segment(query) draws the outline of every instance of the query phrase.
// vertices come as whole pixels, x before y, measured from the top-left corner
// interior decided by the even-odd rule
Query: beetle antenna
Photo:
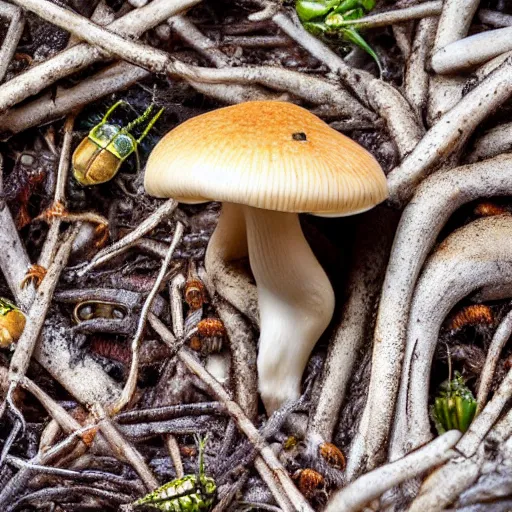
[[[149,123],[137,141],[138,144],[145,138],[165,109],[161,108]]]
[[[139,124],[143,123],[149,116],[151,113],[153,109],[153,104],[151,104],[144,112],[144,113],[128,124],[124,130],[126,132],[130,132],[133,128]]]
[[[109,108],[103,118],[100,124],[106,123],[108,119],[115,109],[122,105],[126,104],[127,103],[123,100],[119,100],[119,101]]]

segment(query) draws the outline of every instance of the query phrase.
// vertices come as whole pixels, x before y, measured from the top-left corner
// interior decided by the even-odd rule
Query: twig
[[[30,96],[38,93],[58,80],[76,72],[84,69],[102,58],[101,52],[88,44],[82,43],[65,51],[20,75],[0,87],[0,111],[6,110]],[[143,33],[173,16],[199,3],[201,0],[155,0],[146,6],[131,12],[107,26],[109,33],[113,32],[128,37],[140,37]],[[43,8],[48,4],[42,4]]]
[[[21,9],[2,1],[0,4],[0,14],[9,18],[10,18],[10,22],[9,27],[5,35],[4,40],[0,49],[0,82],[3,81],[9,65],[14,55],[19,41],[23,32],[25,24],[25,19]]]
[[[209,388],[213,396],[225,406],[227,411],[235,420],[239,428],[248,438],[255,448],[259,450],[261,457],[272,473],[272,477],[292,503],[295,510],[303,512],[312,512],[311,508],[296,488],[285,470],[279,461],[253,424],[246,416],[238,404],[232,400],[224,389],[203,367],[190,352],[187,348],[183,347],[178,351],[178,356],[188,369],[201,378]],[[174,347],[176,340],[172,334],[158,318],[151,313],[148,318],[150,323],[153,328],[170,348]]]
[[[409,479],[419,475],[455,456],[457,452],[452,449],[463,435],[458,431],[452,430],[440,436],[423,447],[396,461],[387,464],[364,475],[343,489],[334,494],[324,512],[356,512],[362,509],[364,505],[377,498],[387,490]]]
[[[432,67],[435,72],[441,74],[449,74],[458,72],[478,65],[488,61],[497,56],[512,50],[512,27],[497,29],[484,32],[459,40],[445,46],[433,54],[431,62]]]
[[[153,302],[159,290],[166,273],[176,247],[181,241],[184,229],[183,224],[178,221],[176,225],[172,241],[160,269],[159,273],[147,298],[142,308],[137,327],[137,330],[132,342],[131,349],[132,354],[130,372],[118,402],[112,408],[112,412],[117,413],[129,403],[135,393],[137,382],[140,351],[140,346],[146,325],[147,317],[152,307]]]
[[[114,453],[120,453],[132,466],[144,483],[148,491],[154,490],[160,485],[145,462],[143,458],[133,445],[130,444],[118,430],[113,422],[108,416],[103,408],[99,404],[95,404],[93,411],[95,415],[99,418],[98,427],[105,437],[106,441],[110,444]]]
[[[17,343],[16,348],[11,360],[10,367],[9,380],[14,383],[18,382],[22,379],[26,372],[45,319],[56,286],[63,268],[65,267],[71,251],[72,244],[78,232],[80,225],[76,225],[69,230],[65,239],[60,246],[55,258],[38,290],[37,298],[30,310],[27,316],[27,323],[22,335]]]
[[[145,235],[153,229],[162,221],[173,213],[179,203],[173,199],[169,199],[164,203],[127,235],[115,243],[107,247],[95,255],[91,262],[77,273],[81,276],[93,269],[105,263],[111,259],[123,253],[132,247],[134,242]]]
[[[486,403],[488,394],[490,390],[496,367],[502,350],[512,334],[512,311],[507,314],[498,327],[495,333],[488,350],[485,363],[480,376],[480,381],[477,394],[477,401],[478,405],[476,414],[480,414]]]
[[[363,28],[373,28],[391,25],[417,19],[422,19],[434,16],[438,16],[441,14],[443,2],[438,0],[428,1],[413,6],[400,9],[382,12],[352,20],[340,21],[338,26],[349,26],[355,24]]]
[[[434,53],[447,45],[465,37],[467,35],[471,22],[479,4],[479,0],[448,0],[443,3],[443,8],[439,22],[434,47],[432,51]],[[458,77],[445,77],[433,76],[430,82],[429,98],[428,105],[428,113],[427,117],[430,125],[432,125],[443,115],[459,102],[462,96],[464,81]]]
[[[175,469],[176,478],[182,478],[184,475],[184,470],[179,447],[175,436],[169,434],[165,436],[165,443]]]
[[[467,157],[467,161],[471,163],[496,156],[500,154],[509,152],[512,147],[512,123],[504,123],[486,132],[479,138],[475,142],[472,150]]]
[[[58,86],[55,93],[50,92],[30,102],[17,107],[8,109],[0,117],[0,126],[4,137],[21,132],[31,127],[40,125],[56,119],[110,94],[129,87],[149,76],[150,72],[128,63],[118,62],[81,81],[73,87],[66,88]]]
[[[185,332],[184,328],[183,307],[182,289],[186,281],[184,275],[180,273],[173,278],[169,287],[173,332],[177,339],[183,339]]]
[[[480,123],[484,119],[512,95],[512,58],[508,58],[504,63],[470,92],[454,107],[441,118],[425,135],[412,152],[388,176],[388,182],[391,200],[395,203],[404,203],[408,201],[418,184],[424,176],[460,150],[469,137]]]
[[[494,11],[486,9],[480,9],[478,12],[478,17],[481,22],[487,24],[492,25],[496,27],[503,27],[512,26],[512,15],[501,13],[503,12]]]
[[[30,265],[30,260],[23,244],[20,238],[9,209],[4,199],[0,197],[0,224],[2,228],[0,231],[0,247],[9,247],[9,250],[0,250],[0,268],[14,297],[16,302],[21,309],[27,312],[35,295],[35,287],[30,283],[24,289],[20,286]],[[0,173],[3,172],[3,158],[0,154]],[[3,194],[3,178],[0,181],[0,196]]]
[[[340,321],[330,342],[327,356],[322,372],[319,396],[314,408],[309,417],[308,430],[308,438],[320,437],[324,441],[330,442],[346,392],[359,352],[370,333],[371,320],[382,282],[397,221],[396,214],[388,209],[378,207],[360,217],[355,238],[356,242],[352,255],[352,268],[347,285],[348,296],[340,316]]]
[[[390,431],[401,372],[401,355],[405,351],[406,330],[412,296],[417,279],[424,262],[442,228],[452,213],[463,204],[481,197],[507,195],[512,192],[512,157],[508,154],[481,163],[440,172],[426,179],[418,189],[413,200],[404,211],[397,231],[382,290],[375,330],[371,377],[367,401],[359,428],[353,442],[348,460],[347,475],[350,480],[363,469],[362,463],[371,469],[382,459],[387,437]]]
[[[65,206],[66,202],[65,195],[65,189],[67,181],[71,157],[71,152],[75,114],[67,116],[64,126],[64,134],[57,174],[57,178],[53,204]],[[53,217],[50,221],[50,228],[44,243],[37,264],[46,269],[50,265],[54,258],[61,235],[60,231],[61,225],[61,219],[58,217]]]
[[[479,287],[512,281],[512,245],[505,242],[512,236],[512,216],[500,215],[476,220],[450,235],[430,258],[426,265],[416,287],[407,328],[407,340],[402,373],[402,379],[395,412],[395,420],[391,440],[390,455],[391,461],[430,440],[432,436],[428,411],[428,395],[431,366],[441,324],[448,313],[457,302]]]

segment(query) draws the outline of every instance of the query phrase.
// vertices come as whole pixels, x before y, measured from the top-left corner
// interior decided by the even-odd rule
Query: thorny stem
[[[298,512],[312,512],[310,505],[306,502],[304,497],[299,493],[286,471],[251,421],[246,416],[238,404],[232,400],[221,384],[216,381],[214,377],[210,375],[190,352],[187,348],[181,347],[177,354],[181,361],[209,387],[213,397],[220,401],[226,408],[227,412],[234,418],[239,428],[247,436],[249,440],[260,453],[261,457],[256,459],[257,468],[264,463],[272,472],[273,488],[277,484],[280,489],[279,495],[283,494],[288,497],[294,508]],[[176,343],[176,339],[160,320],[151,313],[149,319],[150,324],[168,346],[172,349]],[[267,477],[265,481],[269,484]]]
[[[132,342],[131,348],[132,354],[130,370],[125,386],[117,403],[112,407],[111,412],[115,414],[125,407],[130,401],[135,393],[137,382],[140,350],[140,346],[146,325],[147,317],[152,307],[154,299],[159,291],[162,282],[166,274],[175,249],[180,242],[183,234],[184,228],[183,224],[178,221],[176,225],[172,241],[160,269],[159,273],[147,298],[142,308],[137,327],[137,330]]]

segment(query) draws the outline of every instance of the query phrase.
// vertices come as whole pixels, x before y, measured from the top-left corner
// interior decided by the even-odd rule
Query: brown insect
[[[212,318],[206,318],[202,320],[197,324],[198,333],[202,336],[205,337],[226,337],[226,331],[223,323],[220,319]]]
[[[490,325],[494,324],[494,316],[490,307],[482,304],[477,304],[473,305],[470,305],[457,312],[451,319],[448,328],[453,331],[458,331],[467,326]]]
[[[309,468],[297,470],[294,474],[293,478],[297,483],[298,488],[301,493],[308,499],[314,498],[317,491],[323,489],[325,485],[325,481],[323,476],[315,470]]]
[[[480,202],[474,209],[474,214],[481,216],[491,216],[503,214],[508,213],[508,210],[504,207],[491,202]]]
[[[226,331],[224,325],[220,319],[211,318],[207,318],[200,321],[197,325],[198,335],[191,338],[189,344],[191,349],[205,355],[221,351],[223,346],[223,342],[226,335]]]
[[[325,442],[320,445],[319,449],[319,453],[329,465],[336,469],[340,470],[344,470],[346,466],[346,460],[341,450],[332,443]]]
[[[188,279],[185,284],[184,293],[185,300],[189,307],[193,310],[199,309],[203,305],[206,300],[204,283],[198,279]]]

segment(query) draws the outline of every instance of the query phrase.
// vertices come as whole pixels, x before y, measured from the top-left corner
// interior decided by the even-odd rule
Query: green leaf
[[[355,44],[361,48],[369,54],[375,61],[379,69],[379,72],[382,76],[382,69],[379,58],[372,48],[368,44],[355,28],[351,27],[340,29],[341,34],[346,40]]]
[[[330,12],[339,2],[339,0],[332,0],[317,2],[309,0],[298,0],[296,4],[296,11],[301,21],[310,21],[324,16]]]

